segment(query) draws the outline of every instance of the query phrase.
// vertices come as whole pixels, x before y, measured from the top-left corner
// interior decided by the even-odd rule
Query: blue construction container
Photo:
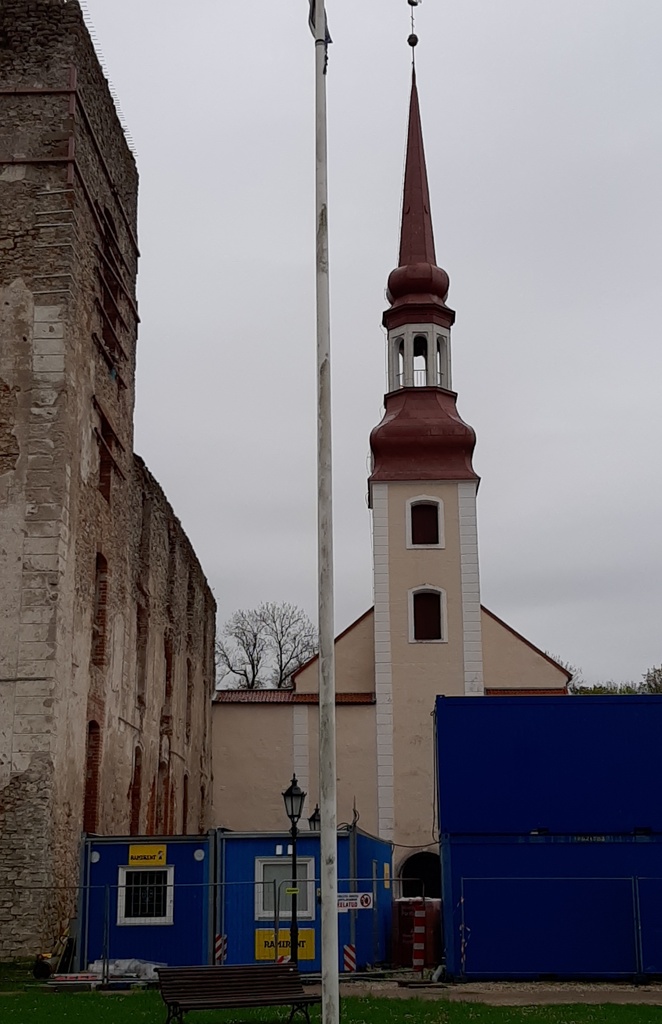
[[[217,834],[217,862],[218,866],[217,943],[227,964],[244,964],[277,959],[289,955],[291,889],[291,839],[288,833],[236,833],[219,830]],[[339,970],[344,970],[346,947],[352,947],[357,969],[387,961],[389,956],[391,916],[391,868],[392,852],[390,844],[356,829],[338,831],[338,858],[339,892],[362,894],[365,905],[356,910],[341,909],[339,913]],[[319,904],[320,842],[318,833],[301,831],[297,844],[299,967],[302,972],[320,971],[320,908]]]
[[[437,698],[436,721],[445,959],[448,973],[457,978],[626,977],[662,974],[662,809],[659,799],[659,738],[662,734],[662,697],[605,697]]]
[[[174,966],[216,963],[241,964],[278,959],[289,955],[291,888],[291,839],[288,833],[235,833],[218,830],[201,837],[83,837],[77,947],[79,971],[94,961],[139,959]],[[357,969],[389,959],[391,917],[391,845],[352,827],[338,831],[339,891],[357,903],[356,911],[344,906],[339,909],[340,969],[353,958]],[[301,971],[320,971],[320,908],[319,904],[320,834],[302,830],[297,844],[299,967]]]
[[[546,829],[551,833],[630,833],[643,827],[662,834],[662,802],[658,797],[662,727],[662,696],[563,696],[535,697],[436,698],[436,724],[439,771],[440,832],[451,834],[526,834],[536,829]]]
[[[77,947],[78,970],[84,970],[90,962],[104,958],[112,960],[138,959],[178,966],[213,963],[215,852],[214,833],[203,836],[185,837],[83,837]]]

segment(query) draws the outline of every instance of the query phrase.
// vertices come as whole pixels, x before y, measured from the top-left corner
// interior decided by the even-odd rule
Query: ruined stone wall
[[[208,823],[199,802],[209,794],[208,699],[213,677],[214,603],[193,551],[158,485],[133,453],[134,375],[138,320],[135,293],[138,254],[136,241],[137,171],[75,0],[4,0],[0,9],[0,956],[46,948],[73,909],[81,825],[106,834],[143,830],[180,831],[184,809],[191,832]]]

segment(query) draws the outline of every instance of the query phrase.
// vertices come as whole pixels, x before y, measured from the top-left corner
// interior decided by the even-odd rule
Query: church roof
[[[285,690],[273,689],[229,689],[227,690],[217,690],[213,699],[213,703],[243,703],[302,704],[315,705],[319,703],[318,693],[298,693],[292,689]],[[363,693],[336,693],[336,705],[350,704],[367,705],[375,703],[375,695],[373,691]]]

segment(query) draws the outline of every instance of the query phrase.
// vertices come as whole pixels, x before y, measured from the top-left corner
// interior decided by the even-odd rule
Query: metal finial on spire
[[[414,62],[414,56],[413,49],[418,43],[419,39],[415,32],[415,9],[422,0],[407,0],[411,8],[411,33],[408,38],[408,43],[412,49],[412,62]]]

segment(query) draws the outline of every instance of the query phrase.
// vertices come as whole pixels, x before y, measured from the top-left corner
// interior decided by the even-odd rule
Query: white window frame
[[[443,644],[448,642],[447,603],[446,593],[443,589],[431,584],[422,584],[408,591],[409,643],[420,644]],[[414,595],[422,592],[432,592],[440,594],[441,631],[442,635],[440,639],[428,640],[416,639],[414,635]]]
[[[444,504],[442,499],[427,495],[418,495],[407,500],[406,505],[406,548],[412,550],[424,550],[445,549],[445,525]],[[412,507],[418,504],[433,504],[437,505],[438,522],[438,532],[439,542],[436,544],[414,544],[412,540]]]
[[[165,865],[152,868],[131,866],[118,867],[118,889],[117,926],[141,926],[145,927],[173,925],[174,921],[174,865]],[[126,878],[127,872],[147,872],[157,870],[166,872],[166,915],[161,917],[126,917]]]
[[[297,920],[315,920],[316,913],[315,896],[315,857],[297,857],[297,884],[299,888],[307,885],[307,894],[308,910],[304,911],[298,906],[297,913]],[[265,910],[263,898],[264,887],[263,874],[264,865],[276,863],[281,864],[286,863],[291,870],[291,861],[290,857],[274,856],[255,857],[255,920],[263,920],[274,921],[274,911]],[[280,911],[279,922],[289,921],[291,917],[290,911]]]

